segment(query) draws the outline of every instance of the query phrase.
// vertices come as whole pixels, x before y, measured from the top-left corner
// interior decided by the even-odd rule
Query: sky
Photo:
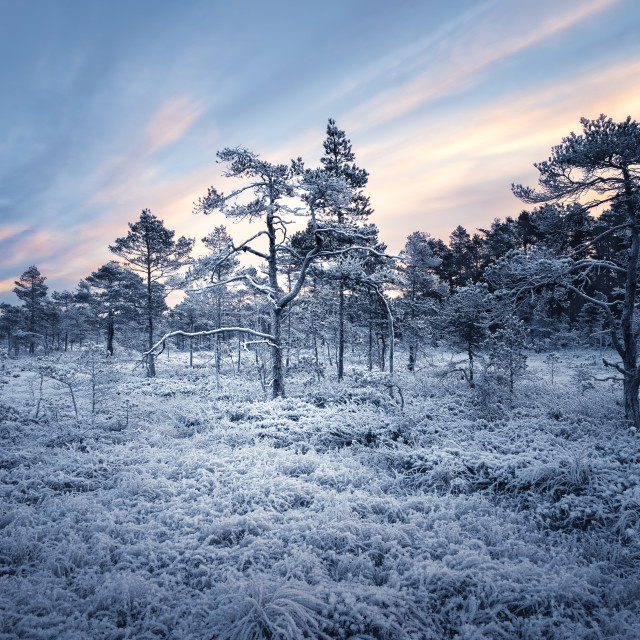
[[[580,131],[580,117],[640,118],[640,3],[636,0],[394,0],[326,0],[319,2],[248,0],[236,3],[213,0],[0,0],[0,300],[16,303],[14,281],[32,264],[39,268],[51,290],[74,290],[78,281],[114,257],[107,249],[147,207],[178,235],[201,238],[222,223],[238,242],[252,230],[220,216],[195,215],[192,204],[211,186],[230,190],[214,154],[224,147],[244,146],[271,162],[286,162],[301,155],[308,166],[318,166],[328,118],[333,118],[351,141],[358,165],[370,173],[367,191],[375,211],[371,218],[391,252],[399,252],[411,232],[420,230],[445,240],[459,223],[472,233],[525,208],[510,192],[512,182],[535,186],[538,174],[532,163],[546,159],[552,147],[571,131]]]

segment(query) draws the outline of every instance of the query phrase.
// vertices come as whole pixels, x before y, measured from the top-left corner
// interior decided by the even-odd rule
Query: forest
[[[617,123],[603,115],[565,137],[537,164],[538,185],[513,185],[514,215],[477,229],[455,228],[446,241],[416,229],[397,255],[390,253],[373,220],[367,170],[359,166],[348,135],[329,119],[317,168],[298,158],[278,165],[241,146],[217,152],[224,178],[194,202],[194,214],[211,216],[211,231],[200,244],[166,227],[160,213],[144,209],[117,238],[107,239],[113,259],[85,276],[73,291],[50,291],[38,266],[29,266],[15,281],[16,304],[0,303],[0,492],[0,638],[357,639],[636,638],[640,628],[640,386],[638,292],[640,249],[640,125],[629,117]],[[237,219],[252,222],[253,235],[235,238],[230,230]]]

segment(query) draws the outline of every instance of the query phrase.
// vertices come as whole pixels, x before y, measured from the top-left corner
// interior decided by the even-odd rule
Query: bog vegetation
[[[110,246],[115,258],[82,280],[75,291],[49,292],[44,275],[33,265],[16,280],[17,305],[2,304],[0,577],[0,638],[21,638],[633,638],[640,626],[640,485],[637,285],[640,248],[640,129],[635,121],[613,122],[603,116],[564,139],[541,164],[538,190],[514,185],[514,194],[533,207],[472,234],[459,225],[446,243],[421,230],[410,234],[400,255],[389,255],[371,218],[366,179],[344,132],[330,119],[320,167],[273,164],[245,149],[225,149],[217,155],[225,167],[225,189],[211,187],[195,205],[197,213],[215,216],[203,256],[193,258],[194,239],[180,238],[148,209]],[[255,222],[251,238],[231,238],[223,216]],[[169,310],[165,299],[176,288],[185,291],[184,301]],[[257,267],[239,259],[249,253]]]

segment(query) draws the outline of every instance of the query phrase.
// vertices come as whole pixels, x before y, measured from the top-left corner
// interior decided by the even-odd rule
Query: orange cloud
[[[375,219],[392,250],[399,250],[409,232],[419,228],[440,237],[446,237],[457,224],[470,224],[472,229],[489,224],[493,218],[516,214],[524,207],[510,193],[511,181],[535,185],[538,175],[532,164],[548,157],[550,149],[572,130],[580,131],[579,116],[594,118],[603,112],[617,121],[640,111],[640,88],[634,80],[640,76],[640,62],[586,71],[569,83],[564,80],[528,89],[485,104],[463,119],[456,114],[433,122],[414,122],[400,135],[397,128],[392,141],[381,147],[369,146],[361,156],[363,165],[371,172],[370,191],[376,212]]]

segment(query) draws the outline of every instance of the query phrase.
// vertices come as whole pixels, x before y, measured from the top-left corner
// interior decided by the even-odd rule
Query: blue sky
[[[269,160],[284,162],[301,155],[310,166],[319,163],[327,119],[332,116],[352,141],[358,164],[370,172],[369,192],[375,212],[372,218],[392,251],[400,251],[409,233],[418,229],[445,239],[459,223],[472,232],[499,217],[518,214],[523,207],[510,193],[511,182],[536,183],[534,162],[547,158],[550,147],[579,125],[580,116],[640,117],[640,3],[635,0],[449,1],[328,0],[323,3],[249,0],[241,3],[148,0],[0,0],[0,299],[15,301],[12,282],[31,264],[37,265],[53,289],[73,289],[78,281],[112,257],[106,247],[147,207],[180,235],[199,238],[224,222],[239,241],[248,230],[225,219],[192,215],[192,203],[212,184],[225,189],[214,153],[225,146],[246,146]]]

